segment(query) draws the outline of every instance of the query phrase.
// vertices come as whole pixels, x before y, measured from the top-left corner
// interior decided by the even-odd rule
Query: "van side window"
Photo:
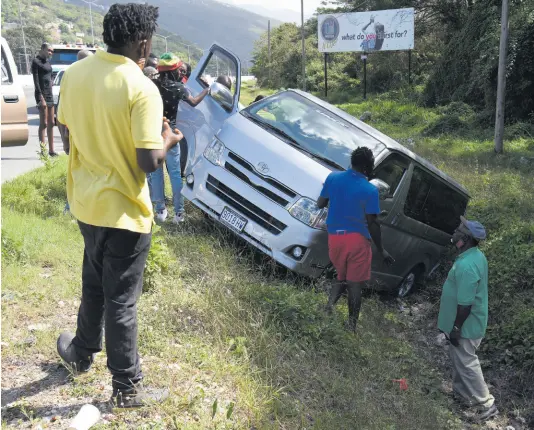
[[[13,79],[10,71],[9,64],[7,60],[5,52],[3,46],[1,49],[1,73],[2,85],[6,85],[11,84],[13,83]]]
[[[211,53],[209,58],[203,69],[199,75],[202,78],[210,84],[218,79],[221,79],[221,83],[225,82],[230,85],[229,90],[234,96],[236,92],[235,84],[237,72],[237,65],[234,59],[229,56],[224,52],[220,50],[216,50]],[[201,85],[205,86],[202,81],[199,81]]]
[[[467,206],[467,198],[435,177],[417,167],[415,167],[404,209],[406,215],[411,218],[426,224],[432,227],[447,233],[451,235],[459,224],[459,217],[464,214]]]
[[[374,177],[382,180],[387,183],[390,187],[390,193],[388,198],[393,196],[405,173],[407,168],[408,163],[398,155],[391,155],[384,161],[380,164],[374,173]]]

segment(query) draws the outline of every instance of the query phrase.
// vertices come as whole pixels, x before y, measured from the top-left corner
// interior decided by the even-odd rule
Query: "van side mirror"
[[[380,200],[384,200],[389,196],[390,192],[390,186],[384,181],[380,179],[376,178],[370,181],[371,184],[378,188]]]
[[[210,87],[210,93],[211,97],[227,111],[231,110],[233,106],[233,95],[228,88],[217,82],[213,82]]]

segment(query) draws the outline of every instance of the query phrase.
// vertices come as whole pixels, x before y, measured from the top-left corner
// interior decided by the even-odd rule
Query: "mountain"
[[[19,5],[25,27],[25,32],[27,51],[30,58],[36,53],[43,41],[54,43],[66,42],[72,43],[81,38],[85,43],[92,43],[91,17],[87,5],[77,1],[45,0],[2,0],[2,34],[8,41],[21,71],[25,69],[21,56],[24,52],[20,27]],[[189,52],[186,46],[194,43],[177,35],[172,35],[163,28],[159,28],[158,33],[168,37],[166,43],[161,37],[155,37],[153,43],[153,52],[159,56],[167,50],[174,52],[181,58],[194,64],[202,55],[201,51],[192,47]],[[102,45],[102,24],[104,15],[108,8],[102,5],[97,5],[91,9],[94,35],[96,43]],[[84,35],[79,37],[80,33]]]
[[[288,22],[301,23],[301,14],[296,11],[291,9],[277,8],[272,9],[257,5],[253,4],[240,4],[239,7],[248,11],[278,20],[284,22]],[[305,20],[314,15],[309,13],[307,14],[305,10]]]
[[[212,0],[149,0],[150,5],[159,6],[160,12],[158,23],[160,28],[195,43],[203,49],[209,48],[213,42],[217,42],[234,52],[244,61],[251,59],[254,43],[267,29],[269,18],[232,5]],[[97,2],[107,8],[117,0],[101,0]],[[271,19],[272,28],[282,23],[275,19]],[[83,5],[82,0],[71,0],[70,3]],[[127,3],[133,0],[118,0],[119,3]]]

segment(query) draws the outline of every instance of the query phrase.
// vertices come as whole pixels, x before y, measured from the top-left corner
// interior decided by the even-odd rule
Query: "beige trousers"
[[[482,339],[468,339],[460,338],[458,348],[450,344],[450,355],[452,363],[453,383],[453,391],[457,394],[470,406],[479,406],[485,409],[489,409],[494,403],[495,399],[490,393],[484,379],[479,360],[476,354],[476,351],[480,344]]]

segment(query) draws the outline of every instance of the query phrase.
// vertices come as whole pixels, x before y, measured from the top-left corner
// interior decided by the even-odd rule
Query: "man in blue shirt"
[[[351,158],[351,169],[341,172],[333,172],[327,177],[317,204],[320,209],[329,205],[328,215],[326,223],[329,236],[329,253],[330,259],[338,274],[338,282],[332,286],[327,307],[329,313],[347,286],[348,292],[349,320],[349,329],[355,330],[361,306],[361,295],[364,284],[370,279],[372,254],[370,239],[374,241],[376,247],[388,265],[393,263],[392,257],[382,248],[381,231],[377,218],[380,211],[378,189],[367,181],[374,167],[374,157],[372,151],[364,146],[353,151]]]

